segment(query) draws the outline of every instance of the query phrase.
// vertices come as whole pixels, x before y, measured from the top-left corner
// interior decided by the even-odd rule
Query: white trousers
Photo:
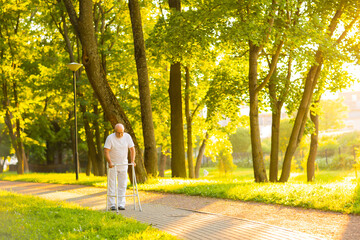
[[[125,207],[125,203],[126,203],[125,197],[127,185],[127,170],[117,170],[118,192],[118,206]],[[115,196],[116,177],[115,170],[115,166],[114,168],[110,168],[108,177],[109,179],[109,187],[108,185],[109,191],[109,195]],[[115,206],[116,204],[115,197],[108,197],[108,206]]]

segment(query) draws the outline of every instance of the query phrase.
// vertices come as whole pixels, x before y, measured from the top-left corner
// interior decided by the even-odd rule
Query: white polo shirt
[[[107,138],[104,145],[104,148],[110,149],[110,153],[109,151],[110,158],[114,165],[115,164],[127,164],[128,162],[128,149],[135,146],[134,145],[134,144],[131,137],[128,133],[124,133],[122,137],[121,138],[117,138],[115,133],[111,133]],[[126,165],[122,166],[117,168],[119,170],[127,170],[128,167]]]

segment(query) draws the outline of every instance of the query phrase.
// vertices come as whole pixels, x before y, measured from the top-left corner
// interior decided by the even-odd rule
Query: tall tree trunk
[[[193,157],[192,128],[192,118],[190,110],[190,76],[189,69],[190,68],[186,67],[186,75],[185,96],[185,113],[186,117],[187,135],[187,156],[188,162],[189,178],[194,178],[194,170]]]
[[[171,65],[170,74],[170,82],[169,91],[171,110],[171,127],[170,131],[171,137],[171,163],[172,177],[179,177],[186,178],[186,170],[185,159],[184,144],[183,123],[182,106],[181,83],[181,78],[180,63],[176,63]]]
[[[18,147],[17,148],[19,152],[19,154],[18,154],[20,158],[18,158],[17,173],[20,174],[24,174],[25,171],[28,172],[28,169],[25,169],[25,165],[27,165],[26,161],[27,162],[25,150],[23,142],[21,138],[21,133],[20,120],[18,117],[16,120],[16,138]],[[16,88],[16,84],[14,84],[15,103],[18,109],[18,104]]]
[[[279,181],[282,182],[286,182],[290,176],[291,165],[291,161],[298,145],[300,142],[303,135],[311,101],[312,97],[313,91],[317,83],[321,69],[322,63],[322,56],[321,52],[318,52],[317,57],[317,61],[318,65],[312,66],[307,76],[303,95],[297,114],[289,141],[285,154],[283,163],[282,172]]]
[[[15,150],[15,154],[18,161],[17,173],[19,174],[23,174],[24,172],[24,165],[21,159],[22,159],[22,156],[21,149],[19,149],[18,138],[17,134],[13,131],[15,130],[12,121],[13,119],[12,114],[7,108],[5,115],[5,124],[6,124],[8,128],[11,141],[12,145]]]
[[[96,162],[97,157],[96,146],[94,140],[94,136],[93,132],[90,127],[90,121],[86,115],[86,107],[80,100],[80,108],[83,115],[83,120],[85,131],[87,146],[88,146],[88,165],[91,165],[93,169],[93,172],[95,176],[99,176],[99,171],[97,161]],[[91,174],[87,172],[87,176]],[[87,171],[90,170],[91,172],[91,168],[89,169],[87,169]],[[91,164],[89,164],[90,163],[91,161]]]
[[[318,145],[319,124],[319,116],[316,112],[312,111],[310,111],[310,118],[313,123],[314,123],[315,131],[311,134],[311,138],[310,149],[308,158],[307,163],[307,181],[311,183],[314,179],[315,175],[315,162],[317,153]],[[314,108],[320,102],[320,98],[314,102]]]
[[[144,158],[145,166],[147,173],[153,176],[157,176],[157,152],[156,145],[153,122],[150,91],[148,73],[146,56],[144,39],[143,35],[141,15],[138,0],[129,0],[128,6],[129,6],[131,20],[133,33],[135,54],[135,58],[136,62],[138,79],[141,108],[142,123],[144,142]]]
[[[139,183],[145,182],[147,178],[146,170],[143,163],[142,152],[140,148],[130,122],[111,89],[106,77],[98,51],[98,48],[95,36],[95,32],[93,24],[93,4],[92,0],[86,0],[80,1],[80,14],[78,18],[71,0],[63,0],[72,24],[81,42],[83,51],[83,62],[88,78],[107,117],[113,127],[118,123],[122,123],[125,127],[126,131],[130,134],[134,142],[136,151],[136,176]]]
[[[19,174],[23,174],[25,169],[24,168],[24,164],[26,160],[26,156],[24,147],[21,138],[20,119],[18,118],[15,119],[15,123],[13,123],[14,120],[11,112],[9,109],[10,101],[8,97],[8,87],[6,79],[4,77],[2,78],[3,82],[3,104],[5,111],[5,124],[7,125],[12,145],[15,150],[15,154],[17,158],[18,161],[17,166],[17,173]],[[16,86],[15,82],[13,85],[13,89],[16,107],[18,108],[18,103]],[[16,68],[15,64],[13,67]]]
[[[272,113],[272,120],[271,139],[270,162],[269,176],[269,180],[272,182],[277,182],[278,172],[278,166],[279,144],[280,128],[281,110],[281,106],[279,106],[276,93],[276,74],[274,74],[272,78],[270,80],[268,85],[271,105]]]
[[[269,180],[272,182],[277,182],[278,174],[278,164],[280,140],[280,128],[281,110],[281,106],[276,105],[276,107],[272,109],[272,123],[271,142],[270,163],[270,169]]]
[[[195,171],[195,178],[199,178],[200,174],[200,170],[202,161],[204,154],[206,146],[206,142],[209,136],[207,132],[200,147],[196,162]]]
[[[170,131],[171,139],[171,163],[172,177],[179,177],[186,178],[185,150],[184,145],[183,121],[182,106],[181,81],[181,66],[180,62],[171,63],[170,72],[169,95],[170,99],[171,113],[171,127]],[[169,0],[169,7],[177,11],[181,11],[181,5],[180,0]]]
[[[258,87],[257,80],[258,76],[257,70],[259,47],[255,46],[252,42],[249,42],[250,51],[249,62],[249,81],[250,103],[250,124],[251,142],[252,150],[253,166],[255,182],[266,182],[267,180],[266,171],[263,158],[263,153],[261,145],[260,130],[259,126],[258,109],[258,96],[257,85]]]
[[[105,174],[105,166],[104,161],[103,150],[101,142],[101,137],[99,124],[98,120],[94,120],[96,121],[93,121],[93,126],[95,130],[95,135],[97,154],[97,158],[96,156],[98,166],[99,176],[104,176]],[[95,103],[93,104],[94,114],[97,115],[98,119],[100,118],[99,113],[98,104],[97,99],[94,99]]]
[[[271,78],[268,87],[271,101],[272,115],[272,123],[271,142],[270,163],[270,167],[269,180],[272,182],[277,182],[278,178],[278,164],[279,160],[280,138],[280,132],[281,110],[283,105],[288,94],[288,88],[290,84],[292,64],[292,59],[290,55],[288,62],[286,81],[279,97],[277,95],[278,88],[276,87],[278,83],[277,81],[276,72]]]
[[[269,177],[271,182],[277,182],[278,178],[279,166],[279,161],[280,139],[280,130],[281,110],[288,95],[288,89],[290,84],[292,63],[292,58],[293,57],[289,56],[287,71],[286,81],[283,87],[279,97],[277,97],[278,88],[277,85],[278,84],[277,80],[277,76],[276,72],[270,79],[269,86],[269,91],[271,104],[272,114],[271,139],[270,162],[270,175]]]
[[[86,176],[90,176],[91,172],[91,170],[93,163],[92,165],[93,160],[92,160],[89,152],[87,152],[88,158],[87,164],[86,167]]]

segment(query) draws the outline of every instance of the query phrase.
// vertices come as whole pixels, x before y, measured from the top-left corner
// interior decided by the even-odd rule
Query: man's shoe
[[[116,209],[116,207],[115,206],[111,206],[110,209],[110,210],[115,211]]]
[[[125,210],[125,207],[119,206],[118,209],[121,210]]]

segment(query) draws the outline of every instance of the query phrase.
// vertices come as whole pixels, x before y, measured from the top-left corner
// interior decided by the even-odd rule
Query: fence
[[[316,161],[317,166],[321,169],[351,169],[356,162],[356,149],[359,148],[359,145],[352,145],[350,146],[340,146],[329,148],[318,148],[317,154]],[[240,167],[252,167],[252,157],[251,152],[233,152],[233,162]],[[297,164],[301,168],[302,162],[307,161],[307,158],[309,149],[304,150],[298,149],[294,155],[293,164]],[[268,167],[270,163],[270,152],[264,152],[263,155],[266,167]],[[282,167],[282,163],[284,155],[284,152],[279,152],[279,167]]]

